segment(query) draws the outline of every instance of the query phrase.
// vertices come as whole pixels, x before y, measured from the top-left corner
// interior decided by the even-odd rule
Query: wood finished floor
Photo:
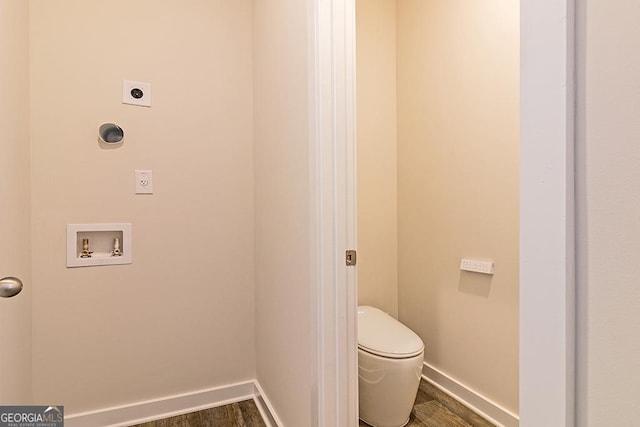
[[[490,423],[457,401],[424,380],[421,380],[415,403],[407,427],[495,427]],[[368,427],[368,425],[361,420],[359,426]]]
[[[266,427],[266,426],[253,400],[248,400],[240,402],[218,407],[160,420],[139,424],[132,427]]]

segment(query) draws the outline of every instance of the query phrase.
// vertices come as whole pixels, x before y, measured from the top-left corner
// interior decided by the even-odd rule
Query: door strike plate
[[[346,266],[356,266],[357,256],[356,250],[347,250],[346,253]]]

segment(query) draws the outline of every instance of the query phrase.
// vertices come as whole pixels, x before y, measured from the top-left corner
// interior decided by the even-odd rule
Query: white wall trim
[[[122,427],[170,417],[250,399],[254,399],[268,427],[278,427],[282,426],[258,383],[254,381],[240,383],[179,394],[123,405],[111,407],[93,411],[72,414],[65,416],[65,426],[72,427],[98,426],[103,427]]]
[[[255,384],[256,392],[254,399],[259,410],[267,427],[283,427],[283,424],[280,420],[273,406],[267,397],[259,383],[256,380]]]
[[[574,0],[521,0],[521,77],[520,250],[520,423],[522,427],[554,426],[567,427],[574,426],[575,364],[575,285],[574,168],[573,164],[574,130]]]
[[[422,377],[427,381],[445,393],[451,396],[498,427],[518,427],[519,423],[519,419],[517,415],[476,391],[425,362],[422,371]]]
[[[574,0],[521,0],[521,118],[520,223],[520,426],[525,427],[551,426],[568,427],[574,425],[575,389],[575,283],[574,170],[573,164],[574,130]],[[317,150],[317,178],[327,186],[333,185],[355,200],[355,191],[349,182],[332,180],[336,177],[347,179],[329,166],[350,154],[337,147],[333,120],[354,120],[350,113],[330,104],[332,100],[340,107],[349,95],[350,85],[337,85],[333,78],[340,79],[346,72],[334,60],[342,54],[355,52],[340,45],[344,23],[336,20],[352,0],[314,0],[314,7],[320,18],[314,22],[312,36],[317,60],[311,70],[322,74],[314,74],[312,99],[322,101],[312,105],[311,114],[319,120],[310,145]],[[329,259],[342,249],[341,242],[333,233],[337,233],[335,209],[317,209],[313,213],[320,235],[327,238],[314,260],[320,260],[316,283],[329,291],[319,290],[316,321],[328,320],[328,326],[319,333],[318,385],[320,405],[315,408],[320,421],[312,425],[324,426],[323,414],[336,415],[336,397],[343,400],[348,389],[348,405],[357,404],[357,390],[347,388],[335,363],[346,366],[348,357],[338,351],[341,334],[355,333],[355,323],[351,324],[345,318],[350,315],[340,303],[335,285],[343,279],[336,269],[330,269]],[[318,192],[321,201],[334,194],[326,187],[327,193]],[[356,426],[350,419],[333,425]],[[356,142],[346,139],[347,149],[352,149]],[[356,345],[345,350],[349,355],[355,351]],[[322,399],[332,400],[334,407],[330,405]],[[347,224],[355,218],[346,218]],[[336,363],[329,358],[336,356]]]
[[[355,225],[356,217],[355,172],[355,0],[313,0],[311,4],[309,22],[310,31],[309,66],[309,159],[310,165],[311,291],[312,383],[312,404],[311,425],[319,427],[358,426],[356,308],[357,304],[355,268],[345,266],[345,250],[356,248]]]

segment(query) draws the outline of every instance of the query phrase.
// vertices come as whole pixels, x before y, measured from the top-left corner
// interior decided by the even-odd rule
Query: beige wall
[[[397,161],[396,90],[396,0],[357,0],[356,24],[357,64],[356,70],[357,138],[358,240],[358,304],[377,306],[396,317],[398,312],[397,297],[398,264],[397,229]]]
[[[29,31],[28,2],[21,0],[0,0],[0,80],[0,173],[0,198],[2,205],[0,212],[0,235],[2,239],[0,246],[0,277],[17,276],[24,282],[24,289],[20,294],[10,299],[0,298],[0,403],[4,405],[11,404],[27,404],[31,402],[31,294],[32,286],[30,274],[30,205],[29,94],[29,62],[28,55]]]
[[[638,81],[640,62],[637,53],[640,35],[638,2],[631,0],[612,2],[590,0],[579,3],[578,36],[578,160],[578,222],[579,228],[578,251],[578,396],[577,425],[586,427],[624,425],[640,416],[636,393],[640,388],[640,341],[638,335],[640,323],[638,278],[640,274],[638,243],[640,239],[638,186],[640,182],[640,154],[638,143],[640,132],[638,119],[640,92]]]
[[[398,5],[398,150],[399,318],[416,331],[425,341],[425,361],[513,412],[518,413],[518,84],[519,45],[518,3],[508,0],[490,0],[470,3],[465,1],[399,0]],[[460,260],[464,257],[494,260],[496,274],[489,276],[459,271]]]
[[[386,275],[396,267],[387,261],[396,248],[387,230],[394,221],[395,195],[389,185],[395,178],[393,126],[397,126],[398,318],[420,334],[426,345],[426,362],[517,414],[518,404],[518,81],[519,46],[518,3],[506,0],[477,2],[421,0],[398,0],[395,12],[392,2],[358,2],[358,136],[359,246],[362,262],[359,268],[360,303],[374,302],[393,312],[396,302],[394,281],[374,284],[372,277]],[[463,256],[495,261],[494,277],[461,272],[458,267]],[[397,12],[397,65],[393,59],[393,25],[389,17]],[[374,267],[365,263],[376,256]],[[397,95],[397,125],[394,109]]]
[[[518,412],[518,201],[519,3],[508,0],[462,1],[398,0],[398,172],[399,264],[399,318],[422,337],[426,346],[424,361],[513,412]],[[462,257],[494,260],[496,273],[492,276],[459,271],[459,264]]]
[[[253,266],[252,34],[251,1],[184,1],[120,0],[110,1],[32,0],[31,5],[31,106],[33,177],[33,358],[35,401],[64,403],[69,414],[255,378]],[[66,269],[65,264],[65,228],[67,223],[129,222],[133,224],[133,265]],[[121,105],[122,79],[146,81],[153,83],[152,108]],[[125,128],[125,145],[114,150],[97,145],[97,127],[110,120]],[[153,169],[155,195],[134,195],[134,170]]]
[[[255,193],[256,223],[256,359],[257,378],[270,400],[284,426],[310,426],[311,379],[310,352],[310,288],[309,203],[308,102],[307,2],[298,0],[254,0],[254,11]]]

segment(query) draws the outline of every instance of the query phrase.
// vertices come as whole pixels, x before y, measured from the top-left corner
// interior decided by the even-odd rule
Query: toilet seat
[[[368,306],[358,306],[358,347],[363,351],[377,356],[394,359],[400,359],[411,358],[420,355],[424,349],[423,341],[410,329],[386,313],[374,307]]]

